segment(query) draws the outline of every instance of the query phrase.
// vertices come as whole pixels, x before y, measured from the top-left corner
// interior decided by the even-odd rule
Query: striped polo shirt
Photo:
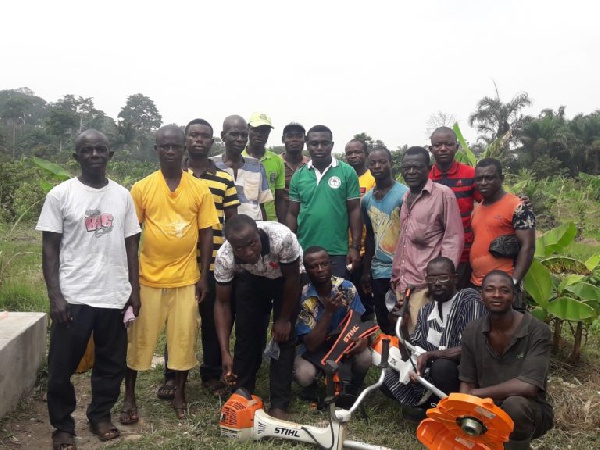
[[[217,252],[224,240],[222,230],[225,220],[225,208],[236,207],[240,205],[233,177],[224,171],[217,168],[213,161],[210,161],[210,168],[199,176],[194,175],[192,169],[188,169],[189,173],[204,181],[212,195],[219,220],[219,224],[213,227],[213,252],[210,266],[210,270],[214,272],[214,263]],[[198,242],[198,251],[197,258],[200,263],[200,242]]]
[[[428,177],[433,181],[448,187],[453,191],[456,197],[458,204],[464,229],[464,247],[460,262],[468,262],[470,250],[473,242],[474,237],[471,225],[471,215],[474,208],[474,201],[481,202],[481,197],[475,188],[475,168],[455,161],[447,172],[442,172],[435,163]]]

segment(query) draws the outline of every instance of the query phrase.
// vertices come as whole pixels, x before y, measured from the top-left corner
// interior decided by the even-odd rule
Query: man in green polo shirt
[[[275,200],[267,202],[264,205],[268,221],[278,221],[284,223],[286,207],[285,203],[285,167],[281,158],[276,154],[270,151],[267,151],[265,147],[270,133],[273,128],[270,117],[263,113],[253,113],[250,117],[248,123],[248,131],[249,145],[242,154],[244,156],[251,156],[261,161],[265,168],[268,184]]]
[[[331,130],[323,125],[316,125],[309,130],[306,136],[306,141],[311,160],[294,174],[290,183],[289,206],[286,218],[286,225],[296,233],[301,246],[306,249],[312,246],[324,247],[330,255],[333,275],[344,278],[347,269],[354,269],[358,266],[362,227],[360,211],[360,192],[357,174],[351,166],[332,156],[333,143]],[[350,229],[353,245],[348,249],[348,229]]]

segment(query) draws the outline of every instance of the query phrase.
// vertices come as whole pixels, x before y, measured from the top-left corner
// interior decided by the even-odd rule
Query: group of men
[[[474,169],[454,160],[459,146],[453,130],[441,127],[431,135],[432,167],[428,150],[412,146],[402,156],[401,173],[406,185],[394,180],[390,150],[353,139],[344,147],[348,164],[334,157],[332,130],[320,124],[308,130],[294,122],[283,128],[284,153],[278,156],[265,148],[273,124],[267,115],[255,112],[247,122],[237,114],[224,119],[221,135],[225,154],[209,158],[215,135],[212,126],[202,118],[191,121],[184,130],[174,125],[163,126],[155,135],[160,169],[135,184],[130,193],[106,177],[107,164],[113,154],[106,136],[95,130],[86,130],[76,139],[74,156],[81,166],[81,175],[57,186],[48,194],[36,229],[43,232],[43,269],[48,289],[52,322],[49,357],[48,403],[55,449],[76,449],[72,376],[92,334],[95,345],[91,403],[87,412],[91,430],[103,441],[120,436],[110,416],[125,378],[125,398],[119,421],[126,426],[139,421],[135,390],[137,372],[150,369],[159,335],[166,326],[165,378],[156,395],[171,400],[177,418],[186,418],[186,382],[189,371],[196,366],[197,340],[201,333],[203,356],[200,371],[204,387],[216,395],[225,395],[233,386],[253,391],[265,348],[270,357],[270,415],[287,419],[293,378],[304,388],[314,387],[320,375],[319,356],[329,351],[349,311],[367,321],[375,318],[382,331],[393,334],[394,318],[401,314],[412,341],[427,351],[419,358],[418,371],[448,392],[461,391],[494,398],[521,421],[511,436],[512,448],[528,448],[528,442],[551,427],[551,410],[545,401],[545,380],[548,369],[547,328],[527,314],[513,310],[512,301],[533,258],[534,217],[526,202],[502,189],[502,167],[498,161],[484,158]],[[367,337],[356,338],[345,358],[350,368],[349,392],[358,394],[371,360]],[[417,385],[400,385],[389,377],[383,391],[409,407],[435,402]],[[488,373],[490,364],[511,364],[511,370]],[[233,355],[229,346],[232,330],[235,336]]]

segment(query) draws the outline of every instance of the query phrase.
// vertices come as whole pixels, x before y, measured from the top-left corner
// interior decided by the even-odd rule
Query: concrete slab
[[[15,408],[22,397],[29,394],[35,384],[37,372],[46,357],[46,343],[47,317],[45,313],[22,312],[3,312],[0,316],[0,419]]]

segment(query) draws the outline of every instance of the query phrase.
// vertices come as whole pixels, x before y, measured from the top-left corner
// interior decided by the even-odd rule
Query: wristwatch
[[[355,251],[360,251],[360,245],[358,244],[353,244],[352,243],[351,248],[357,250]]]

